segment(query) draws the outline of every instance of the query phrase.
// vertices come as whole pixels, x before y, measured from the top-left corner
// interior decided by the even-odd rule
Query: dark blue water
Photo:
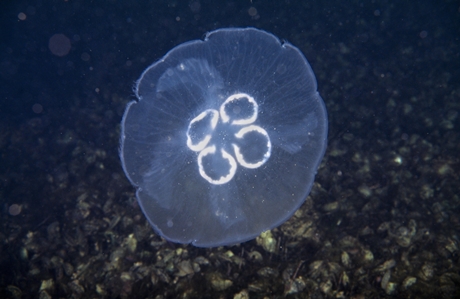
[[[393,296],[426,298],[435,297],[453,298],[459,295],[458,249],[460,222],[458,177],[459,127],[460,14],[458,1],[391,2],[293,1],[236,1],[223,4],[201,1],[90,2],[76,1],[3,1],[0,11],[0,298],[93,297],[130,298],[151,296],[202,298],[231,297],[247,293],[252,297],[350,297],[381,298]],[[298,47],[308,59],[318,82],[318,90],[326,105],[329,121],[328,149],[318,170],[310,196],[290,220],[270,233],[241,245],[207,249],[169,243],[153,232],[137,203],[134,189],[125,177],[118,156],[121,121],[126,104],[136,98],[133,90],[140,73],[174,47],[186,41],[200,39],[208,32],[220,27],[249,27],[264,29]]]

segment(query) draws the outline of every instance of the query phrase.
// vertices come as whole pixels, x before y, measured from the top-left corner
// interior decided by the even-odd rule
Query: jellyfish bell
[[[146,69],[137,83],[136,92],[137,100],[128,103],[122,122],[120,154],[125,174],[137,190],[136,196],[145,215],[155,230],[163,237],[173,242],[189,243],[202,248],[240,243],[254,238],[264,231],[278,226],[289,218],[305,200],[311,189],[317,169],[325,151],[327,138],[327,115],[324,103],[317,91],[316,79],[308,62],[297,48],[264,31],[252,28],[231,28],[213,31],[207,34],[204,40],[191,41],[175,47],[161,59]]]

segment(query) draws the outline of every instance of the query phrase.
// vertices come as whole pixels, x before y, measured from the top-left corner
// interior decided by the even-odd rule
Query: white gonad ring
[[[253,124],[258,118],[258,104],[250,95],[243,93],[238,93],[230,96],[223,102],[218,111],[213,109],[207,109],[190,121],[187,131],[187,145],[190,150],[198,153],[197,161],[200,175],[211,184],[220,185],[230,182],[236,173],[238,164],[249,169],[255,169],[267,162],[271,155],[272,145],[267,131],[261,127]]]
[[[204,149],[211,139],[211,133],[215,128],[218,122],[219,116],[217,111],[212,109],[208,109],[201,113],[190,122],[187,133],[187,145],[191,150],[196,151],[200,151]],[[195,124],[207,125],[205,132],[201,132],[205,136],[194,136],[194,139],[200,139],[197,141],[192,139],[188,131],[192,130]],[[194,130],[197,134],[199,129],[198,130]],[[208,122],[208,124],[205,123]]]
[[[216,148],[213,144],[213,146],[208,147],[201,151],[198,156],[198,163],[200,175],[209,182],[213,184],[219,185],[227,183],[232,179],[236,172],[237,164],[234,158],[229,153],[222,149],[221,150],[222,158],[228,161],[230,168],[228,174],[219,178],[219,180],[215,180],[208,176],[203,166],[202,159],[207,155],[216,155]]]
[[[258,113],[258,106],[253,97],[250,96],[244,93],[239,93],[231,96],[227,98],[225,102],[221,105],[220,110],[221,119],[225,123],[229,122],[230,117],[227,113],[228,106],[233,103],[242,102],[247,101],[251,106],[247,112],[251,112],[252,107],[252,113],[249,118],[238,119],[232,120],[232,125],[246,125],[251,124],[257,119]]]
[[[255,163],[247,162],[243,154],[241,154],[240,148],[237,144],[232,144],[234,149],[236,158],[239,163],[244,167],[251,169],[255,169],[263,165],[267,161],[270,156],[271,152],[271,144],[270,139],[267,132],[263,128],[253,125],[249,125],[251,126],[244,127],[238,132],[234,136],[242,140],[246,134],[251,132],[255,132],[261,135],[266,138],[266,151],[263,155],[262,160],[258,161]]]

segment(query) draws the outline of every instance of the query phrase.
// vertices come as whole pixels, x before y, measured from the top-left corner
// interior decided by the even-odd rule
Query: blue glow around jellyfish
[[[327,115],[324,103],[317,91],[316,79],[310,66],[301,52],[289,43],[281,42],[272,34],[252,28],[218,29],[207,34],[204,40],[191,41],[177,46],[144,71],[136,86],[137,101],[129,102],[123,117],[120,154],[125,173],[137,190],[137,198],[144,213],[155,230],[163,237],[173,242],[188,243],[202,247],[221,246],[250,240],[266,230],[276,227],[288,219],[305,200],[311,189],[317,169],[325,151],[327,136]]]

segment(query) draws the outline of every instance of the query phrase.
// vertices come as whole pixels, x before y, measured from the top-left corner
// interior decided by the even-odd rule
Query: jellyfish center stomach
[[[255,124],[258,114],[258,104],[250,95],[243,93],[235,93],[227,98],[218,110],[208,109],[201,112],[190,122],[187,132],[187,145],[189,149],[198,153],[197,161],[199,174],[209,183],[218,185],[230,182],[237,172],[238,165],[251,169],[255,169],[267,162],[271,154],[271,141],[266,130]]]

